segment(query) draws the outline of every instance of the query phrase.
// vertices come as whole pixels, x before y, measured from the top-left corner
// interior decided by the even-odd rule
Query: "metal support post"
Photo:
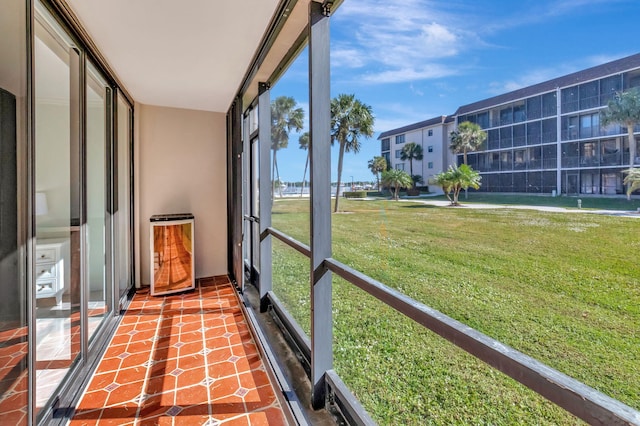
[[[268,306],[267,293],[272,290],[272,238],[266,231],[271,225],[271,215],[272,203],[270,187],[270,174],[271,134],[271,113],[269,85],[265,83],[259,83],[258,114],[259,168],[259,180],[260,184],[259,197],[259,228],[260,236],[259,265],[260,269],[259,282],[260,310],[264,313]]]
[[[310,114],[311,226],[311,270],[310,274],[311,290],[311,359],[312,405],[316,410],[325,406],[325,373],[333,368],[332,337],[332,275],[324,264],[324,260],[331,257],[331,243],[330,130],[330,96],[329,29],[329,5],[311,1],[309,7],[309,89]]]

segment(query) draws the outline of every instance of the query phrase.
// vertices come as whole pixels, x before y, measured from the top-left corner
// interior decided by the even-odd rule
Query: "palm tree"
[[[309,154],[308,150],[309,144],[309,132],[304,132],[299,138],[299,148],[307,151],[305,166],[303,176],[300,196],[303,196],[304,184],[309,161]]]
[[[624,184],[628,186],[627,189],[627,199],[630,200],[631,194],[636,190],[640,189],[640,168],[631,168],[624,171],[626,175],[624,179]]]
[[[608,102],[607,108],[601,111],[600,117],[602,125],[606,126],[613,123],[617,123],[627,128],[629,144],[630,166],[632,169],[636,159],[636,140],[634,134],[634,129],[635,125],[640,124],[640,88],[633,88],[623,92],[618,92],[614,98]]]
[[[402,149],[400,155],[400,159],[403,161],[409,160],[410,166],[410,176],[413,176],[413,169],[412,164],[414,159],[419,161],[423,159],[423,147],[413,142],[411,142],[406,144]]]
[[[280,180],[277,162],[277,150],[288,147],[289,134],[292,130],[299,131],[303,128],[304,110],[301,108],[296,108],[297,103],[293,97],[281,96],[273,100],[271,106],[271,148],[273,151],[272,183]],[[274,194],[274,185],[272,185],[272,199]]]
[[[467,152],[477,150],[487,138],[487,134],[482,129],[480,125],[466,121],[459,124],[457,130],[452,131],[450,134],[450,142],[451,140],[450,148],[455,154],[463,153],[463,161],[466,166],[467,162]]]
[[[377,182],[377,186],[378,192],[380,189],[380,179],[379,174],[387,170],[387,162],[385,158],[381,156],[374,156],[368,163],[368,167],[371,171],[376,177]]]
[[[349,152],[359,153],[360,147],[360,137],[371,137],[373,133],[374,118],[371,107],[356,99],[354,94],[340,94],[331,100],[331,141],[332,145],[336,141],[340,144],[338,162],[337,188],[334,212],[338,212],[339,196],[339,191],[340,187],[344,153]]]
[[[459,166],[454,165],[449,166],[448,170],[435,175],[434,179],[438,185],[442,188],[444,193],[450,201],[452,205],[457,206],[459,205],[458,198],[462,189],[466,190],[470,187],[477,189],[481,186],[481,177],[478,171],[473,170],[470,166],[464,164]]]
[[[390,188],[392,187],[394,188],[393,199],[397,201],[399,198],[399,192],[400,188],[410,188],[413,184],[413,180],[409,174],[402,170],[395,169],[392,169],[382,172],[382,181],[384,185]]]

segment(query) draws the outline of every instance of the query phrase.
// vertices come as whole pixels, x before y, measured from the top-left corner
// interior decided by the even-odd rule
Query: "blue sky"
[[[640,52],[640,1],[636,0],[432,0],[346,0],[331,17],[331,97],[341,93],[353,93],[362,101],[372,107],[376,119],[374,137],[363,140],[361,152],[346,154],[342,181],[356,180],[371,181],[375,178],[367,168],[367,161],[380,153],[378,133],[440,115],[452,114],[460,106],[616,59]],[[281,95],[293,96],[308,115],[307,60],[306,49],[271,90],[272,99]],[[306,153],[298,148],[298,134],[291,134],[288,148],[277,153],[281,179],[285,181],[301,181]],[[332,162],[332,179],[336,181],[337,151],[334,147]]]

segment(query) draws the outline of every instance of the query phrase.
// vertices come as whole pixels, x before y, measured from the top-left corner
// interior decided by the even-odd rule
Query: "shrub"
[[[367,191],[351,191],[349,192],[343,192],[343,196],[346,198],[366,198],[367,196]]]

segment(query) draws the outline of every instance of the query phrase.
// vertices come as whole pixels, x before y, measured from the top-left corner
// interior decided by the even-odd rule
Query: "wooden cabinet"
[[[151,216],[150,238],[151,274],[151,295],[159,295],[179,292],[195,288],[194,266],[194,240],[193,236],[194,216],[188,212],[184,214],[157,215]]]

